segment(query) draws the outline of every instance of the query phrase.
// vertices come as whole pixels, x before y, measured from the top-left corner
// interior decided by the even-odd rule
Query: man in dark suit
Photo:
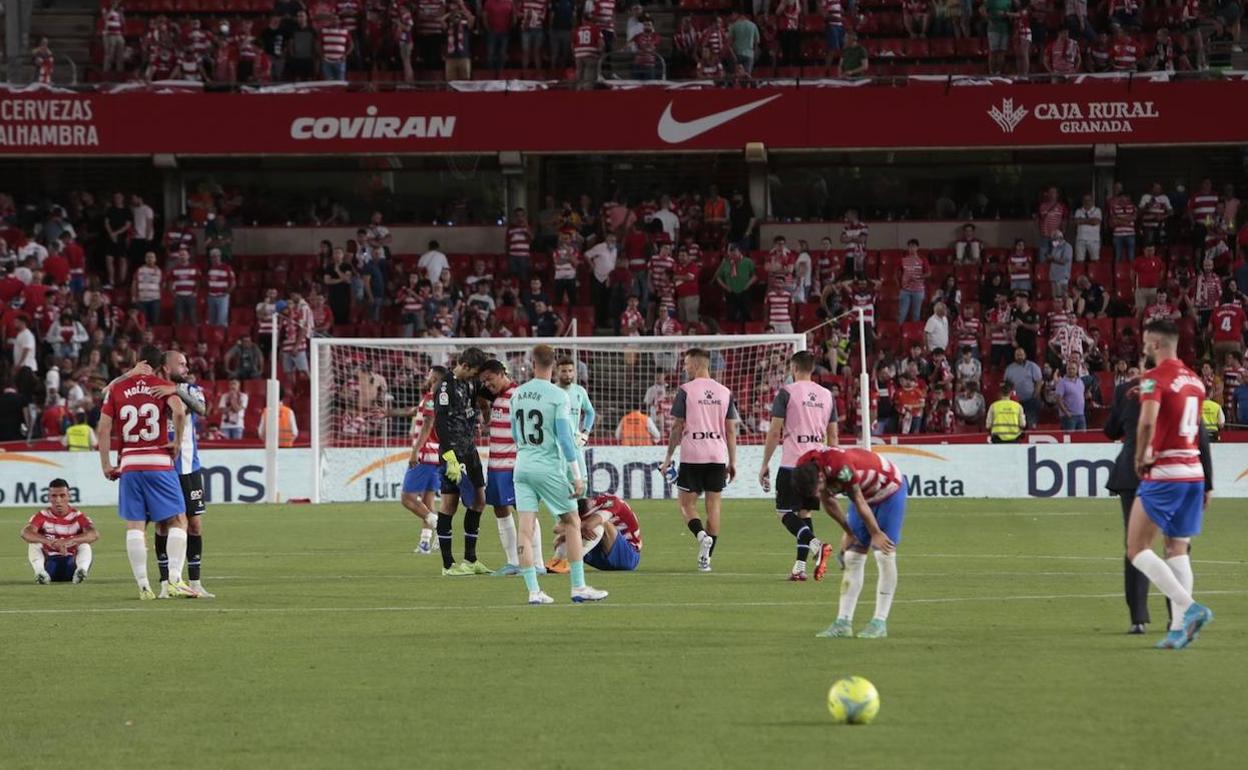
[[[1122,440],[1122,446],[1106,487],[1109,492],[1119,496],[1123,514],[1124,532],[1134,502],[1139,480],[1134,467],[1134,461],[1138,419],[1140,414],[1139,381],[1137,377],[1118,385],[1115,389],[1111,412],[1103,430],[1110,440]],[[1147,604],[1150,581],[1124,556],[1124,580],[1125,596],[1130,615],[1130,634],[1142,634],[1146,632],[1146,625],[1151,622]],[[1205,476],[1206,504],[1213,487],[1213,477],[1209,436],[1202,424],[1199,428],[1200,454]]]

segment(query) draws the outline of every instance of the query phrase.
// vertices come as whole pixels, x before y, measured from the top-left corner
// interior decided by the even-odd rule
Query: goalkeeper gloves
[[[578,448],[583,448],[587,444],[589,437],[589,433],[585,431],[581,431],[577,433],[576,440],[576,444]]]
[[[458,460],[454,450],[447,450],[442,456],[446,467],[445,474],[447,479],[454,483],[459,483],[462,473],[462,465]]]

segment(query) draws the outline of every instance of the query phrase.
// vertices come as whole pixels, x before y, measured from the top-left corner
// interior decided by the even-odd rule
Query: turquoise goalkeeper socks
[[[535,566],[531,566],[521,568],[520,573],[524,580],[526,587],[530,593],[534,593],[540,590],[536,574],[536,570]]]
[[[571,579],[571,586],[573,590],[585,587],[584,568],[583,561],[569,562]]]

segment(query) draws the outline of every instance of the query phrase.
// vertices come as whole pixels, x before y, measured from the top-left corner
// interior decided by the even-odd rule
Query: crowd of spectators
[[[212,410],[204,429],[222,437],[254,436],[263,378],[274,355],[288,393],[306,409],[309,339],[315,336],[522,337],[605,331],[624,336],[806,331],[821,354],[820,379],[835,391],[846,421],[856,421],[857,312],[866,318],[873,426],[880,433],[983,431],[986,404],[1003,392],[1023,404],[1028,426],[1055,423],[1069,429],[1084,429],[1113,386],[1140,366],[1139,325],[1157,317],[1180,322],[1183,354],[1203,370],[1211,395],[1238,422],[1248,421],[1242,366],[1248,234],[1233,187],[1203,179],[1190,192],[1154,184],[1140,195],[1116,185],[1107,201],[1050,187],[1036,206],[1034,236],[1006,244],[985,243],[969,222],[947,243],[910,242],[906,250],[869,250],[870,224],[847,210],[837,236],[791,245],[782,234],[759,248],[759,221],[740,191],[645,195],[635,203],[546,200],[533,219],[522,208],[513,211],[494,254],[449,255],[434,240],[419,254],[393,254],[393,235],[377,211],[344,243],[323,241],[316,255],[269,257],[258,263],[234,252],[232,227],[218,197],[200,203],[208,210],[166,223],[138,192],[99,198],[83,191],[20,208],[9,195],[0,195],[0,328],[9,353],[0,367],[0,440],[57,436],[75,420],[95,424],[101,387],[131,366],[141,345],[154,342],[186,353],[193,377],[210,391]],[[765,408],[776,383],[761,369],[746,413],[766,424]]]
[[[907,62],[914,72],[982,72],[1024,75],[1043,72],[1057,77],[1082,72],[1179,71],[1228,66],[1241,38],[1242,0],[1176,0],[1147,7],[1138,0],[1063,0],[904,0],[871,4],[849,0],[743,0],[739,3],[692,0],[681,1],[673,29],[664,30],[641,4],[599,0],[277,0],[266,14],[253,4],[240,5],[240,13],[169,17],[170,4],[132,0],[129,5],[143,10],[135,25],[127,22],[125,0],[107,0],[101,10],[99,59],[104,78],[176,79],[222,83],[253,83],[358,78],[417,80],[432,72],[453,81],[475,76],[523,78],[564,77],[590,88],[597,79],[600,60],[608,58],[607,72],[636,79],[693,78],[739,84],[752,78],[761,64],[772,75],[859,77],[890,69],[891,62]],[[38,61],[51,62],[45,43],[34,52]],[[51,63],[39,73],[51,78]]]

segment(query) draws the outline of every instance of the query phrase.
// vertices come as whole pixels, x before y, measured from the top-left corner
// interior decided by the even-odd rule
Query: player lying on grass
[[[888,460],[869,450],[830,448],[806,453],[799,459],[793,475],[794,487],[800,497],[819,497],[828,514],[837,521],[845,532],[843,540],[845,569],[837,618],[829,628],[817,635],[823,637],[853,637],[852,623],[857,602],[863,586],[867,552],[874,549],[878,570],[875,616],[858,635],[863,638],[882,638],[887,636],[886,623],[897,586],[896,545],[900,540],[907,498],[906,480],[899,470]],[[848,517],[843,513],[836,499],[839,493],[850,499]]]
[[[391,410],[389,416],[411,417],[411,435],[413,439],[407,470],[404,477],[400,503],[423,523],[415,553],[422,555],[431,555],[433,535],[437,525],[437,515],[433,510],[436,494],[439,489],[439,468],[440,460],[438,439],[435,429],[423,434],[423,428],[426,423],[432,426],[434,419],[434,394],[448,372],[443,366],[432,366],[422,386],[420,401],[416,406],[407,409]],[[417,443],[424,434],[424,443]]]
[[[511,431],[518,448],[515,475],[516,502],[520,517],[519,561],[531,604],[551,604],[553,599],[541,591],[537,580],[534,543],[536,517],[541,503],[556,519],[556,524],[564,524],[571,585],[571,600],[576,603],[604,600],[608,594],[585,584],[581,533],[575,500],[583,490],[585,483],[572,428],[570,400],[566,392],[550,381],[555,361],[554,349],[547,345],[537,345],[532,352],[533,378],[512,393]]]
[[[1127,556],[1171,601],[1172,614],[1169,632],[1156,646],[1165,649],[1182,649],[1196,639],[1204,625],[1213,619],[1212,611],[1192,599],[1194,580],[1189,553],[1190,538],[1201,532],[1203,510],[1208,501],[1199,449],[1200,406],[1206,394],[1202,379],[1183,364],[1176,353],[1180,333],[1173,321],[1159,320],[1145,324],[1143,338],[1144,355],[1156,365],[1141,375],[1139,388],[1140,410],[1136,435],[1135,465],[1140,482],[1128,521]],[[1152,550],[1159,530],[1164,536],[1165,561]]]
[[[88,517],[70,505],[69,485],[64,479],[56,478],[48,484],[48,507],[33,515],[19,535],[28,545],[28,560],[34,570],[36,582],[41,585],[53,582],[66,582],[81,583],[88,575],[93,557],[92,546],[98,539],[98,532]]]
[[[639,565],[642,541],[639,525],[635,514],[625,501],[612,495],[598,495],[588,502],[586,511],[579,514],[584,553],[583,559],[586,564],[602,571],[634,571]],[[546,565],[551,572],[563,573],[568,570],[563,531],[565,524],[556,525],[555,557]]]
[[[811,379],[815,361],[811,352],[799,351],[790,358],[790,368],[793,382],[785,385],[779,390],[772,405],[770,426],[766,438],[762,463],[759,473],[759,482],[764,491],[770,490],[770,462],[777,446],[783,440],[780,467],[776,475],[775,508],[781,522],[797,541],[797,558],[789,576],[790,581],[805,582],[808,555],[814,558],[814,576],[816,581],[822,580],[827,568],[827,559],[832,547],[816,539],[811,513],[819,508],[819,497],[801,497],[796,494],[792,481],[793,467],[804,452],[838,445],[837,416],[835,402],[829,390]]]

